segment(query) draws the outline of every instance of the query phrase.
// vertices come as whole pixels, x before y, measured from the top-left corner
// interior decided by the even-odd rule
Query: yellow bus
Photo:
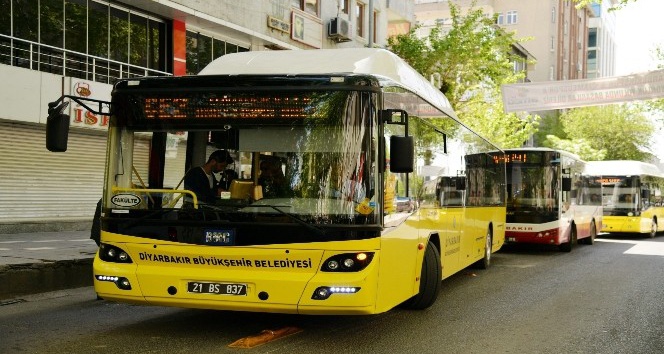
[[[662,197],[662,191],[664,187],[664,175],[655,165],[638,161],[628,160],[613,160],[609,161],[591,161],[586,164],[586,173],[595,177],[602,187],[602,201],[604,213],[601,231],[611,233],[630,233],[647,235],[651,238],[655,237],[658,231],[664,230],[664,207]]]
[[[487,153],[498,148],[460,123],[444,95],[397,56],[383,49],[361,49],[249,52],[226,55],[213,62],[197,76],[126,79],[115,83],[111,99],[104,191],[101,218],[101,244],[93,265],[95,291],[103,299],[130,303],[227,310],[308,314],[377,314],[400,305],[417,310],[433,305],[441,286],[441,280],[473,264],[486,269],[493,254],[503,245],[505,229],[505,168]],[[212,199],[203,198],[181,181],[205,162],[220,149],[234,179]],[[66,151],[67,116],[59,113],[66,99],[82,99],[65,95],[51,105],[47,129],[47,147],[52,151]],[[459,180],[459,189],[471,191],[478,197],[449,208],[442,203],[441,187],[450,173]],[[280,174],[280,189],[264,182],[263,165],[275,166],[270,175]]]

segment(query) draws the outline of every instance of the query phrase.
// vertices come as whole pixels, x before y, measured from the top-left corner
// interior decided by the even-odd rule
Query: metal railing
[[[34,70],[109,84],[113,84],[117,79],[147,76],[169,76],[173,74],[109,59],[85,54],[78,52],[0,34],[0,64],[26,68]]]

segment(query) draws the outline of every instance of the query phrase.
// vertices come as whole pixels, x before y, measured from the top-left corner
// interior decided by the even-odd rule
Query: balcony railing
[[[170,76],[170,73],[134,65],[100,57],[93,56],[69,50],[0,34],[0,64],[8,65],[77,78],[109,84],[113,84],[117,79],[147,76]]]

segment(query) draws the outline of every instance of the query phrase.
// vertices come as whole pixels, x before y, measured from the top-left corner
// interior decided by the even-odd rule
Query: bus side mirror
[[[641,193],[641,198],[645,200],[648,200],[650,197],[650,190],[642,190]]]
[[[562,191],[571,191],[572,189],[572,178],[568,177],[563,177],[562,180]]]
[[[48,115],[46,125],[46,146],[49,151],[56,152],[63,152],[67,150],[68,138],[70,119],[69,115],[63,114],[62,112],[69,102],[63,103],[56,107],[52,107],[49,103]]]
[[[390,136],[390,171],[397,173],[409,173],[414,171],[414,140],[412,136]]]

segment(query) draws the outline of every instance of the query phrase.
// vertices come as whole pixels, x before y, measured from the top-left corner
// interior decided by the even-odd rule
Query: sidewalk
[[[92,263],[97,247],[93,240],[89,240],[90,231],[70,231],[68,232],[52,232],[9,234],[0,234],[0,300],[13,298],[25,295],[77,287],[88,286],[92,285]]]

